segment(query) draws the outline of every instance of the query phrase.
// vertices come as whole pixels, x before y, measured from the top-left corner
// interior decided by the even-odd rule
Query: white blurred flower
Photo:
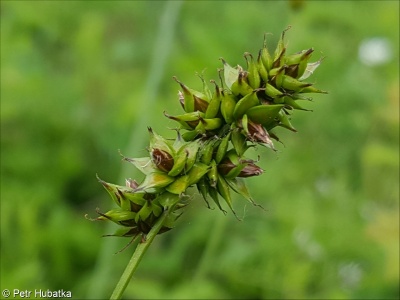
[[[376,37],[374,38],[364,39],[361,43],[359,47],[358,55],[361,62],[366,65],[371,66],[375,66],[384,64],[391,60],[393,55],[392,48],[388,39],[380,37]]]
[[[293,235],[294,240],[298,247],[300,249],[305,253],[306,253],[311,260],[319,260],[323,255],[323,250],[322,245],[313,239],[311,233],[307,230],[303,230],[299,228],[295,228]]]
[[[354,262],[351,262],[347,263],[343,263],[339,266],[338,275],[341,279],[343,288],[348,289],[355,289],[358,287],[363,276],[363,271],[360,266],[360,265]]]

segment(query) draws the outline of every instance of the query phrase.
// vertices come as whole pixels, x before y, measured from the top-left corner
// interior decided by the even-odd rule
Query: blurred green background
[[[314,102],[306,104],[313,112],[295,111],[292,122],[299,132],[279,131],[285,146],[278,144],[278,155],[260,147],[255,154],[262,156],[261,165],[266,171],[264,175],[248,180],[253,196],[267,211],[249,205],[238,196],[235,201],[236,212],[245,219],[239,223],[231,213],[225,216],[218,210],[208,210],[198,195],[173,231],[158,237],[148,251],[125,294],[126,299],[393,299],[399,299],[399,1],[190,1],[184,2],[126,1],[1,1],[1,288],[28,290],[40,289],[69,290],[76,299],[99,299],[109,297],[133,251],[132,247],[114,256],[130,239],[100,237],[115,228],[102,222],[93,223],[83,218],[86,213],[94,217],[96,206],[105,211],[113,205],[95,176],[96,172],[105,181],[123,184],[125,177],[141,178],[134,168],[121,162],[118,149],[128,157],[145,156],[148,139],[146,127],[151,126],[160,133],[173,138],[175,123],[163,117],[163,110],[173,115],[182,112],[177,100],[178,85],[171,79],[174,75],[191,87],[201,89],[201,83],[195,73],[205,70],[206,79],[216,79],[221,55],[231,64],[245,64],[242,54],[247,50],[255,55],[261,47],[264,32],[271,32],[267,40],[273,50],[281,32],[290,24],[293,28],[287,33],[288,53],[314,47],[314,61],[323,55],[327,57],[311,79],[330,94],[314,96]]]

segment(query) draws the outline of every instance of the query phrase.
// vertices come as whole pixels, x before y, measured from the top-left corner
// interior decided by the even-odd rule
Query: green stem
[[[162,227],[164,223],[170,212],[174,210],[174,206],[169,209],[164,211],[163,213],[156,223],[149,232],[146,236],[146,240],[143,242],[139,242],[125,270],[115,288],[110,298],[111,299],[121,299],[122,295],[139,264],[145,253],[152,242]]]
[[[141,141],[147,140],[148,133],[142,125],[147,123],[151,115],[144,113],[150,110],[155,104],[156,99],[158,99],[158,93],[161,81],[164,75],[164,68],[168,60],[168,56],[172,51],[174,43],[174,35],[180,11],[183,1],[167,1],[163,12],[159,21],[159,28],[154,47],[154,51],[151,57],[151,62],[149,76],[146,81],[147,82],[143,93],[146,99],[137,109],[139,118],[135,123],[131,131],[131,137],[127,147],[126,153],[133,153],[137,150],[144,148]],[[92,273],[92,278],[87,293],[87,299],[99,299],[104,297],[110,287],[110,281],[109,274],[113,272],[113,264],[109,263],[111,253],[118,251],[118,245],[115,238],[114,241],[108,241],[103,244],[99,252],[96,265]],[[131,166],[128,164],[124,164],[121,171],[120,178],[122,182],[126,179],[135,175],[135,170],[131,171]],[[114,229],[114,225],[110,222],[105,232],[108,233]]]

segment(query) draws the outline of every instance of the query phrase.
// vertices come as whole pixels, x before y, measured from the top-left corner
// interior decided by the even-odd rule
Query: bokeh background
[[[1,1],[1,288],[28,290],[69,290],[76,299],[100,299],[109,297],[132,253],[132,247],[114,256],[130,240],[119,238],[102,238],[102,234],[114,232],[114,226],[84,219],[86,212],[94,218],[96,206],[104,211],[113,206],[111,201],[95,177],[96,173],[106,181],[123,184],[125,177],[141,178],[134,168],[121,162],[118,149],[128,157],[145,156],[148,139],[146,127],[151,126],[159,133],[173,138],[176,124],[163,117],[164,109],[173,115],[182,112],[177,100],[178,85],[171,79],[174,75],[193,88],[202,88],[196,73],[204,71],[207,79],[216,79],[221,56],[233,65],[245,63],[242,55],[246,51],[257,53],[267,31],[270,49],[274,49],[281,32],[290,24],[293,28],[287,32],[288,53],[314,47],[313,60],[327,56],[311,79],[320,89],[329,90],[329,95],[315,95],[314,102],[305,104],[314,112],[295,111],[292,122],[299,132],[279,131],[285,146],[278,144],[278,153],[259,148],[256,154],[262,156],[261,165],[266,171],[264,175],[247,180],[253,196],[267,211],[251,206],[239,197],[235,198],[235,209],[244,221],[238,222],[231,213],[225,216],[218,210],[208,210],[193,188],[194,200],[174,230],[158,237],[148,251],[125,294],[125,299],[313,299],[399,299],[399,1],[103,1]]]

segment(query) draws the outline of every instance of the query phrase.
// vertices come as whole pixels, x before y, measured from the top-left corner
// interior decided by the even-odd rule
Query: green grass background
[[[1,1],[1,289],[40,290],[70,290],[75,299],[96,299],[109,297],[134,248],[115,255],[129,240],[118,238],[101,238],[101,234],[113,232],[115,228],[104,223],[91,223],[83,217],[87,213],[94,217],[96,206],[105,211],[113,205],[95,176],[96,172],[106,181],[122,184],[125,177],[142,178],[134,168],[121,163],[118,149],[128,157],[146,156],[147,126],[166,136],[173,137],[175,124],[163,116],[163,110],[173,115],[182,112],[177,97],[178,85],[171,79],[174,75],[193,88],[201,89],[201,82],[194,73],[205,70],[206,79],[216,79],[221,56],[233,65],[246,65],[242,55],[246,51],[256,54],[262,45],[264,32],[272,32],[268,37],[270,48],[274,48],[280,34],[289,24],[294,27],[287,33],[288,53],[314,47],[314,61],[323,55],[327,57],[311,80],[330,94],[314,96],[314,102],[306,104],[313,112],[295,111],[292,122],[299,133],[279,131],[285,146],[278,145],[278,155],[260,147],[254,155],[262,155],[261,166],[267,171],[262,176],[247,180],[253,196],[267,211],[249,205],[239,197],[234,198],[236,211],[245,219],[240,223],[230,214],[224,216],[219,210],[208,210],[197,195],[174,230],[157,238],[146,255],[125,294],[128,299],[399,299],[399,1],[301,1],[298,10],[288,1],[188,1],[184,2],[142,1]],[[366,66],[357,58],[361,41],[374,37],[387,38],[393,54],[387,63],[377,66]]]

